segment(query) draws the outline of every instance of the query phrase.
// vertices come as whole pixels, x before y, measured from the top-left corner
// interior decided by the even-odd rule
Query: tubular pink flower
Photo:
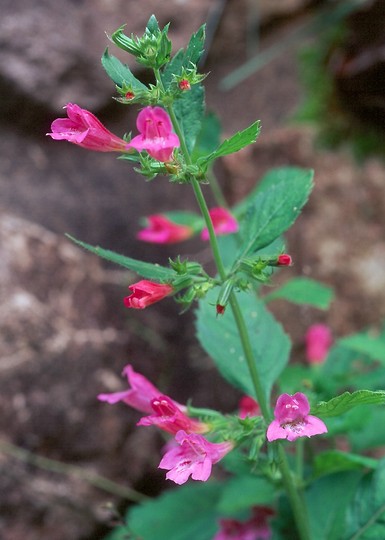
[[[310,411],[310,406],[307,397],[302,393],[298,392],[292,396],[288,394],[282,394],[278,398],[274,412],[275,420],[268,426],[267,433],[267,438],[269,442],[279,439],[286,439],[290,441],[294,441],[299,437],[310,437],[319,434],[326,433],[327,429],[323,421],[316,417],[308,414]]]
[[[169,244],[179,242],[189,238],[195,233],[192,228],[188,226],[175,223],[170,220],[166,217],[160,214],[147,216],[148,226],[137,234],[137,238],[142,241],[163,244]]]
[[[333,341],[331,332],[329,327],[323,324],[313,324],[308,330],[305,335],[306,353],[307,361],[312,364],[322,363],[326,358]]]
[[[202,436],[194,433],[188,434],[184,431],[180,430],[175,437],[180,446],[169,450],[164,456],[159,464],[159,468],[169,470],[165,477],[180,485],[186,482],[190,476],[195,480],[205,481],[209,478],[212,469],[212,465],[221,460],[234,446],[232,442],[213,443],[209,442]]]
[[[146,280],[142,280],[128,287],[132,294],[124,298],[124,305],[129,308],[139,309],[143,309],[161,300],[173,292],[173,286],[166,284],[159,284]]]
[[[132,139],[128,145],[129,148],[133,148],[140,152],[144,150],[152,157],[157,160],[163,162],[167,162],[172,160],[173,150],[181,145],[178,136],[172,132],[172,124],[170,118],[165,110],[160,107],[152,107],[148,106],[141,110],[138,115],[136,125],[140,134]]]
[[[103,394],[98,394],[98,399],[112,404],[122,401],[128,405],[139,411],[147,413],[153,413],[153,408],[151,402],[162,394],[146,377],[134,371],[131,365],[127,365],[123,371],[123,375],[127,376],[128,382],[131,387],[125,391],[115,393]],[[182,411],[186,410],[186,407],[174,401],[171,402]]]
[[[226,209],[221,207],[212,208],[209,212],[213,225],[215,233],[218,235],[225,235],[233,233],[238,231],[239,226],[237,221],[233,215]],[[202,240],[209,240],[209,236],[208,229],[204,228],[201,233]]]
[[[52,132],[46,134],[56,140],[65,140],[82,147],[92,150],[103,152],[108,152],[112,151],[125,152],[127,149],[127,142],[111,133],[91,112],[81,108],[76,104],[68,103],[65,107],[67,112],[68,118],[61,118],[54,120],[51,126]]]
[[[246,418],[247,416],[252,417],[261,415],[260,407],[256,400],[250,396],[243,396],[239,403],[239,417],[242,419]]]
[[[251,518],[244,522],[234,519],[220,519],[220,530],[212,540],[268,540],[272,537],[272,532],[268,521],[275,513],[271,508],[259,506],[253,508],[253,512]]]
[[[140,426],[147,426],[154,425],[163,430],[169,433],[174,434],[183,429],[186,433],[203,433],[208,431],[209,429],[208,425],[188,417],[182,411],[168,396],[160,395],[152,400],[151,404],[154,414],[141,418],[137,425]]]

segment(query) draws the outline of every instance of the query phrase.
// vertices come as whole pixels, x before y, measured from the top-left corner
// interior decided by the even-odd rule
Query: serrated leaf
[[[313,415],[324,417],[337,416],[342,414],[357,406],[370,404],[374,405],[385,404],[385,391],[381,390],[376,391],[364,390],[359,390],[352,393],[350,392],[345,392],[341,395],[337,396],[326,402],[321,402],[314,406],[311,411]]]
[[[267,302],[277,299],[284,299],[296,304],[305,305],[309,305],[321,309],[328,309],[334,296],[333,289],[316,281],[309,278],[302,277],[298,277],[290,280],[285,283],[279,288],[268,294],[264,297],[264,301]]]
[[[237,152],[243,148],[255,142],[260,132],[260,121],[258,120],[244,130],[238,132],[230,138],[223,141],[216,150],[207,156],[202,157],[198,161],[199,165],[203,167],[207,167],[209,163],[220,157]]]
[[[156,34],[161,31],[160,30],[158,22],[155,16],[155,15],[152,14],[149,19],[146,26],[146,31],[152,34]]]
[[[252,203],[245,214],[241,222],[240,233],[243,239],[243,245],[240,251],[240,259],[270,244],[293,224],[307,200],[313,185],[313,171],[301,170],[301,173],[278,175],[270,177],[262,183]]]
[[[383,336],[375,336],[365,333],[359,333],[340,339],[338,342],[339,345],[359,353],[366,355],[375,360],[378,360],[385,364],[385,341]]]
[[[156,499],[135,507],[130,511],[128,516],[129,530],[143,540],[190,540],[194,539],[205,540],[211,540],[218,528],[217,521],[219,517],[216,506],[222,491],[222,484],[211,482],[189,484],[167,492]]]
[[[153,264],[138,260],[118,254],[110,250],[106,250],[97,246],[95,247],[78,240],[67,234],[66,236],[77,245],[105,259],[135,272],[141,276],[149,279],[153,279],[157,281],[168,281],[173,279],[176,275],[175,271],[170,268],[164,267],[157,264]]]
[[[173,107],[184,136],[188,150],[191,153],[195,145],[196,139],[200,131],[205,109],[204,90],[203,85],[197,84],[192,86],[188,92],[184,92],[179,99],[175,101]]]
[[[275,495],[274,485],[265,478],[253,476],[249,475],[245,476],[239,476],[229,480],[224,486],[218,505],[219,512],[227,515],[231,515],[244,510],[248,510],[255,505],[270,505],[274,501]]]
[[[383,540],[385,537],[385,461],[383,458],[374,473],[368,473],[361,481],[359,485],[354,499],[348,509],[345,530],[342,540]]]
[[[289,166],[291,167],[281,167],[273,168],[266,172],[260,180],[256,184],[255,188],[240,202],[233,207],[232,211],[237,218],[240,219],[254,202],[257,195],[268,189],[278,181],[284,181],[288,183],[292,182],[292,179],[302,175],[309,171],[302,168]]]
[[[223,377],[236,387],[246,394],[256,397],[252,382],[235,321],[229,305],[222,317],[216,317],[215,305],[220,288],[214,288],[204,299],[199,302],[196,321],[197,336],[202,346],[214,361]],[[241,307],[250,338],[256,366],[267,399],[269,399],[272,386],[288,362],[290,347],[290,341],[280,325],[266,309],[263,303],[252,294],[240,293],[236,295]]]
[[[161,74],[163,83],[167,88],[175,76],[180,76],[182,73],[182,69],[191,69],[191,64],[197,64],[204,50],[205,30],[205,25],[202,25],[197,32],[192,35],[186,50],[182,49],[179,50],[165,67]]]
[[[192,34],[185,52],[183,65],[186,69],[190,68],[192,64],[197,65],[204,51],[205,31],[206,26],[207,25],[203,24],[196,33]]]
[[[108,75],[117,86],[122,87],[125,82],[135,91],[146,91],[147,87],[136,78],[131,71],[128,66],[122,63],[119,59],[114,56],[109,54],[107,47],[101,59],[101,61],[103,66]]]

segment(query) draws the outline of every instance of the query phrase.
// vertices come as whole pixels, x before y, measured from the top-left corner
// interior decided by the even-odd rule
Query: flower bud
[[[178,85],[181,91],[187,91],[191,89],[191,87],[190,83],[187,79],[183,79],[181,80],[180,80]]]
[[[286,254],[280,254],[282,255],[278,256],[277,262],[277,266],[292,266],[292,258],[290,255]]]

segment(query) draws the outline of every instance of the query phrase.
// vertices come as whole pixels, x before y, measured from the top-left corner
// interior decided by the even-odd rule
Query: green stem
[[[237,299],[234,293],[230,294],[230,304],[237,327],[250,374],[260,408],[266,423],[271,422],[271,412],[265,396],[264,390],[259,377],[246,324]],[[301,540],[309,540],[310,538],[305,512],[305,508],[302,502],[291,474],[286,455],[281,444],[277,442],[279,454],[279,464],[286,491],[291,503],[293,511],[297,524]],[[207,205],[200,185],[196,178],[192,177],[191,182],[196,199],[208,230],[211,247],[218,274],[223,282],[227,278],[226,273],[220,253],[217,239]],[[185,138],[171,104],[166,107],[173,125],[174,129],[180,140],[180,148],[187,165],[192,165],[191,157],[186,144]],[[155,70],[155,75],[160,88],[164,90],[159,70]]]
[[[224,208],[229,209],[229,206],[223,194],[223,193],[216,176],[212,170],[211,167],[207,172],[207,178],[209,182],[214,198],[216,202],[219,206]]]
[[[301,540],[311,540],[306,509],[304,502],[296,486],[289,467],[287,457],[281,442],[277,442],[279,461],[279,466],[287,495],[290,501],[297,526],[299,535]]]

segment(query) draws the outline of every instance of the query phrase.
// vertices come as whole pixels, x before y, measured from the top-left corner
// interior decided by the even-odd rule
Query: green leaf
[[[136,78],[131,71],[128,66],[124,64],[117,58],[112,55],[110,55],[107,48],[104,53],[101,59],[102,64],[109,77],[110,77],[117,86],[122,87],[125,83],[130,86],[131,86],[134,91],[147,91],[147,87]]]
[[[217,116],[213,113],[208,113],[203,119],[201,126],[201,129],[196,140],[196,141],[192,155],[193,162],[199,158],[205,155],[214,151],[216,147],[220,144],[220,139],[221,127],[220,122]]]
[[[326,402],[320,402],[314,407],[312,407],[312,414],[325,417],[336,416],[340,415],[359,405],[373,404],[374,405],[385,404],[385,391],[381,390],[377,391],[363,390],[359,390],[352,393],[346,392],[338,396],[337,396]]]
[[[183,66],[187,69],[192,68],[191,64],[196,65],[199,61],[204,51],[205,31],[206,26],[207,25],[203,24],[196,33],[192,34],[184,56]]]
[[[385,430],[379,428],[379,426],[385,425],[385,408],[380,406],[372,409],[370,415],[364,416],[359,424],[354,429],[350,429],[348,436],[352,449],[356,452],[362,452],[371,449],[385,446]]]
[[[329,450],[320,453],[315,457],[314,464],[314,474],[316,477],[345,470],[359,469],[366,468],[375,469],[378,464],[378,460],[364,456],[336,450]]]
[[[198,135],[201,130],[202,121],[205,109],[204,89],[201,84],[196,84],[191,87],[191,90],[183,93],[180,98],[175,101],[173,107],[180,126],[184,135],[189,152],[192,152]]]
[[[385,461],[383,458],[374,473],[368,473],[361,481],[359,485],[354,499],[350,505],[347,514],[346,527],[342,539],[345,540],[383,540],[385,537]],[[335,494],[333,491],[333,499],[335,499]]]
[[[362,475],[359,471],[346,471],[322,477],[314,482],[305,492],[305,497],[309,520],[311,540],[340,540],[345,531],[345,516],[347,508],[354,496],[359,481]]]
[[[196,322],[197,336],[202,346],[215,362],[223,377],[246,394],[256,397],[252,382],[235,321],[229,306],[223,316],[217,318],[215,305],[220,288],[214,288],[199,304]],[[272,386],[288,362],[290,347],[290,341],[280,325],[266,309],[263,303],[252,294],[240,293],[235,296],[241,306],[246,326],[248,330],[257,370],[268,400]]]
[[[255,198],[263,191],[270,189],[270,186],[275,184],[277,180],[284,181],[291,183],[296,177],[300,176],[309,171],[302,168],[289,166],[291,167],[282,167],[274,168],[266,172],[250,193],[232,208],[232,212],[238,219],[242,218],[249,208],[254,202]]]
[[[145,262],[127,257],[99,247],[94,247],[88,244],[78,240],[67,234],[66,236],[72,241],[83,248],[99,256],[100,257],[133,271],[145,278],[163,281],[168,281],[173,279],[176,275],[175,271],[169,268],[158,265]]]
[[[155,35],[160,32],[160,30],[158,22],[155,16],[155,15],[152,14],[149,19],[146,26],[146,30],[147,32]]]
[[[375,360],[378,360],[385,364],[385,341],[383,336],[374,336],[367,333],[359,333],[340,339],[338,342],[339,345],[347,348],[356,352],[364,354]]]
[[[168,491],[156,499],[135,507],[129,512],[128,519],[130,532],[144,540],[190,540],[194,539],[205,540],[211,540],[218,529],[217,520],[219,516],[215,508],[221,494],[222,484],[211,482],[190,484]]]
[[[243,239],[243,246],[241,250],[240,259],[266,246],[272,242],[292,225],[300,213],[308,198],[313,185],[313,172],[308,170],[294,169],[294,171],[284,169],[273,174],[265,177],[261,183],[254,199],[250,205],[241,222],[240,233]]]
[[[290,280],[285,283],[279,288],[264,297],[264,301],[267,302],[277,299],[284,299],[296,304],[305,305],[309,305],[321,309],[328,309],[334,296],[333,289],[316,281],[309,278],[302,277],[298,277]]]
[[[206,167],[211,162],[220,157],[237,152],[243,148],[255,142],[260,132],[260,121],[258,120],[244,130],[237,133],[228,139],[225,139],[216,150],[207,156],[202,157],[197,161],[202,167]]]
[[[244,510],[250,509],[253,505],[269,505],[274,501],[275,495],[274,485],[264,478],[249,476],[244,476],[236,477],[230,480],[224,485],[221,497],[218,504],[218,508],[219,512],[228,515],[232,515]]]
[[[280,393],[284,393],[293,394],[297,392],[306,392],[309,387],[309,382],[313,384],[313,381],[316,377],[317,373],[306,365],[290,363],[283,371],[279,379],[279,383]]]
[[[180,76],[183,69],[187,70],[192,68],[192,64],[196,65],[198,62],[204,50],[205,30],[205,25],[202,25],[196,33],[192,35],[186,50],[182,49],[179,50],[165,67],[161,74],[163,83],[167,89],[175,76]]]

